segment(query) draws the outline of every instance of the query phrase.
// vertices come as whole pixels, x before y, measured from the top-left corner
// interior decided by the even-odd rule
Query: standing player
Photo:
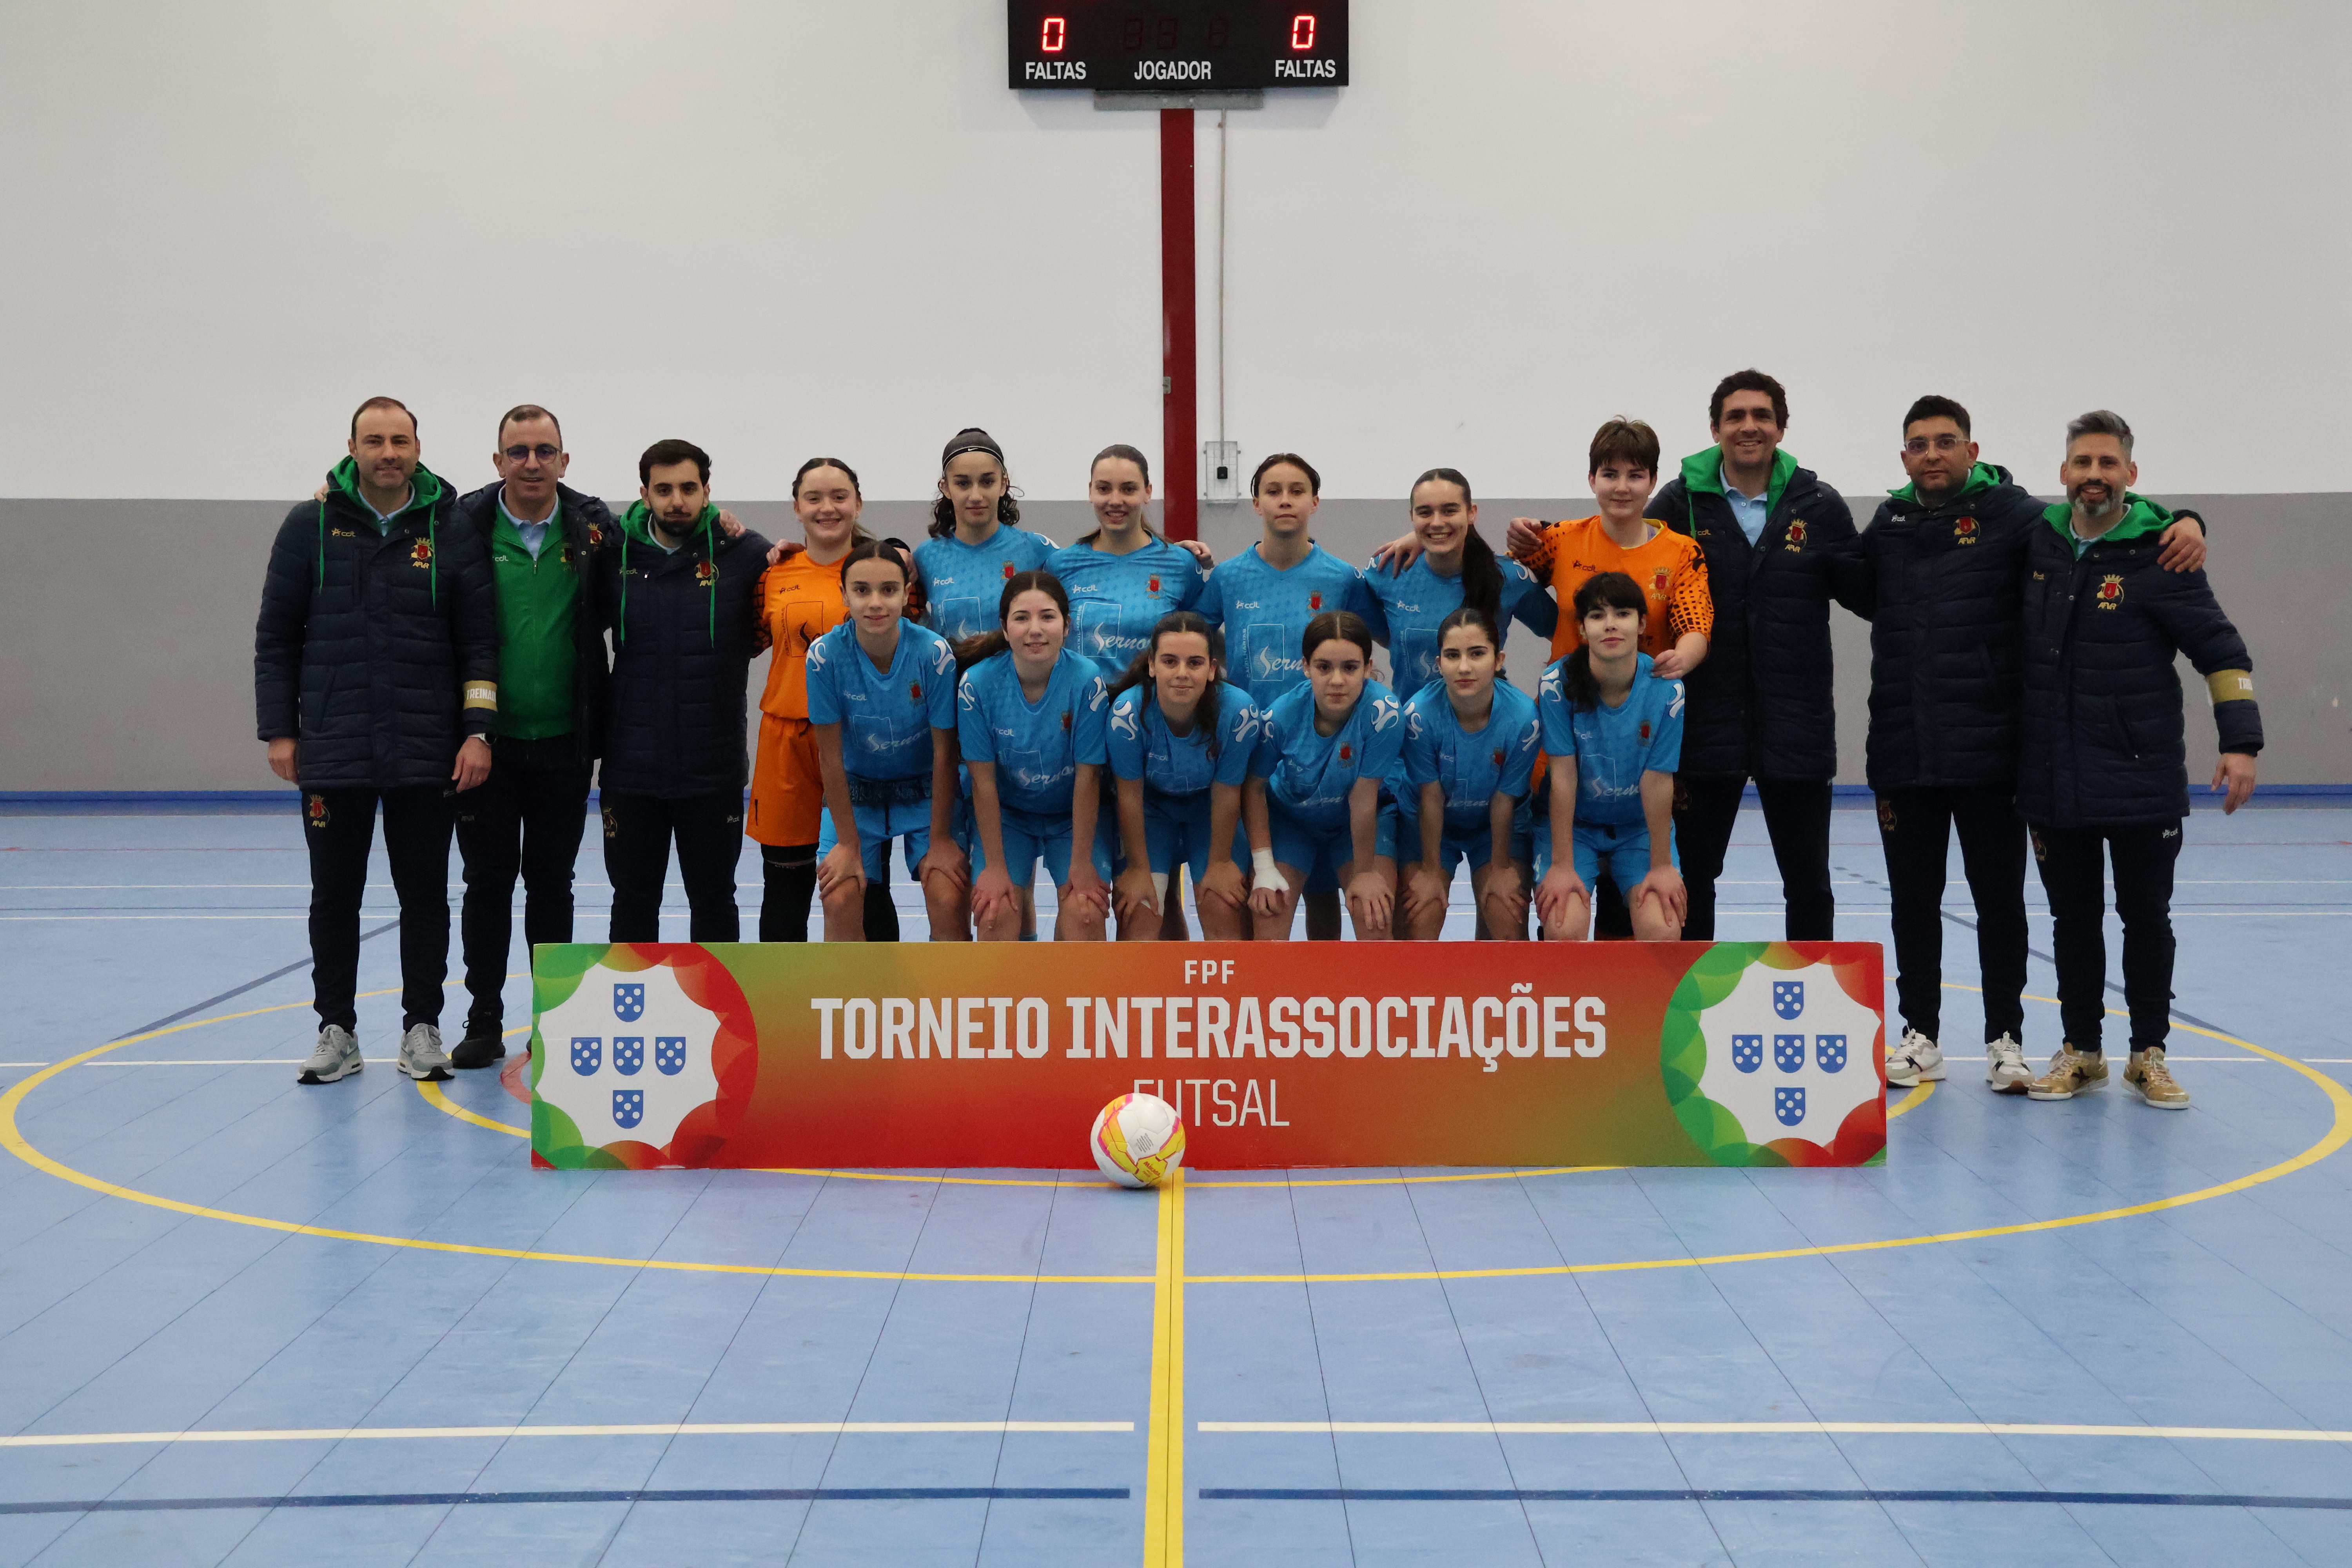
[[[1325,611],[1346,610],[1369,618],[1375,611],[1361,572],[1312,542],[1310,521],[1319,504],[1319,473],[1304,458],[1281,452],[1262,459],[1252,478],[1252,502],[1263,524],[1260,542],[1213,568],[1195,608],[1224,631],[1234,680],[1245,689],[1260,711],[1307,679],[1297,651],[1307,623]],[[1310,882],[1304,896],[1308,940],[1338,940],[1342,933],[1338,888],[1320,878]]]
[[[499,623],[500,697],[497,718],[497,764],[482,786],[457,798],[455,828],[466,887],[462,917],[464,963],[469,1003],[464,1037],[449,1056],[453,1068],[480,1068],[504,1058],[503,995],[511,948],[513,892],[519,874],[525,887],[525,968],[531,947],[572,941],[574,871],[597,748],[606,673],[603,637],[584,602],[594,554],[617,530],[604,502],[562,484],[569,460],[555,415],[526,403],[502,416],[492,461],[500,479],[458,500],[452,513],[486,542]]]
[[[1235,858],[1245,843],[1270,847],[1266,823],[1258,816],[1246,841],[1242,833],[1243,794],[1261,720],[1247,692],[1223,680],[1224,638],[1203,616],[1192,612],[1175,612],[1160,619],[1147,648],[1112,687],[1106,742],[1118,795],[1118,825],[1126,860],[1114,894],[1120,941],[1157,939],[1179,866],[1192,868],[1202,933],[1210,940],[1244,940],[1249,890]]]
[[[1515,618],[1544,637],[1551,636],[1558,610],[1527,570],[1512,560],[1497,558],[1475,528],[1477,510],[1467,479],[1453,468],[1430,468],[1414,482],[1408,503],[1418,555],[1403,567],[1373,565],[1364,579],[1375,603],[1367,619],[1375,637],[1389,647],[1395,690],[1409,697],[1437,678],[1437,626],[1453,611],[1467,605],[1484,610],[1499,628]]]
[[[1122,669],[1147,646],[1151,629],[1169,612],[1194,607],[1207,566],[1203,554],[1167,541],[1150,528],[1147,509],[1152,494],[1146,455],[1133,447],[1118,444],[1105,448],[1091,464],[1088,494],[1099,526],[1073,544],[1055,552],[1045,568],[1061,582],[1070,596],[1073,647],[1106,668]]]
[[[360,912],[378,805],[401,912],[402,1034],[397,1069],[416,1079],[446,1079],[448,1061],[438,1031],[448,947],[447,858],[452,829],[450,794],[477,788],[491,772],[490,734],[498,716],[498,623],[480,537],[464,527],[442,532],[451,499],[446,487],[422,464],[416,421],[398,400],[375,396],[354,412],[346,458],[331,471],[326,496],[291,510],[273,542],[255,636],[257,729],[273,773],[300,788],[312,890],[309,927],[320,1034],[298,1081],[326,1084],[362,1069],[355,1032]]]
[[[1109,856],[1097,832],[1105,743],[1106,684],[1093,662],[1066,647],[1070,601],[1060,582],[1045,572],[1022,572],[1006,583],[1000,597],[1001,629],[957,648],[964,671],[960,688],[959,729],[961,753],[970,774],[973,852],[972,910],[981,941],[1017,941],[1024,922],[1018,890],[1030,886],[1041,859],[1059,891],[1056,941],[1101,941],[1108,910]]]
[[[1656,485],[1661,444],[1647,423],[1620,417],[1606,422],[1590,444],[1588,481],[1601,510],[1588,518],[1548,523],[1514,518],[1507,537],[1512,555],[1551,589],[1557,605],[1570,606],[1582,582],[1602,571],[1622,572],[1643,588],[1647,606],[1642,645],[1658,679],[1685,678],[1706,656],[1714,616],[1705,563],[1694,540],[1652,522],[1643,512]],[[1550,644],[1553,661],[1564,657],[1580,643],[1580,623],[1574,614],[1559,615]]]
[[[1911,482],[1891,493],[1860,537],[1872,613],[1872,684],[1866,763],[1886,865],[1903,1033],[1886,1065],[1889,1084],[1906,1086],[1947,1078],[1940,1037],[1942,930],[1949,843],[1956,830],[1976,919],[1989,1081],[1998,1092],[2022,1093],[2032,1076],[2022,1053],[2028,933],[2024,891],[2028,834],[2017,807],[2019,666],[2024,640],[2020,586],[2032,531],[2044,528],[2043,504],[2013,482],[2008,470],[1979,461],[1968,411],[1952,398],[1919,397],[1905,416],[1900,459]],[[2200,524],[2186,513],[2162,533],[2158,564],[2174,571],[2195,571],[2205,555]]]
[[[1349,916],[1359,941],[1391,938],[1396,881],[1393,810],[1383,809],[1382,784],[1399,760],[1403,736],[1402,707],[1391,688],[1370,679],[1374,637],[1363,617],[1341,610],[1317,616],[1301,637],[1307,681],[1281,697],[1267,710],[1247,783],[1252,812],[1267,811],[1271,849],[1253,851],[1255,872],[1251,900],[1256,940],[1288,940],[1298,896],[1318,870],[1328,872],[1346,890]]]
[[[2099,409],[2070,422],[2061,478],[2066,495],[2031,532],[2024,592],[2024,700],[2018,807],[2027,821],[2051,910],[2064,1044],[2027,1091],[2032,1100],[2061,1100],[2105,1083],[2105,883],[2109,859],[2123,935],[2122,973],[2131,1042],[2125,1080],[2151,1107],[2185,1110],[2191,1100],[2165,1063],[2175,951],[2168,905],[2189,809],[2183,699],[2175,661],[2183,653],[2209,684],[2221,752],[2210,787],[2228,790],[2223,810],[2233,813],[2252,794],[2263,736],[2247,649],[2200,571],[2177,575],[2161,569],[2159,541],[2172,515],[2128,489],[2137,478],[2130,427],[2117,414]]]
[[[803,530],[804,548],[778,554],[761,577],[758,607],[759,643],[772,650],[761,705],[758,741],[745,824],[747,834],[761,846],[763,883],[758,937],[763,942],[806,942],[810,900],[817,883],[817,845],[826,793],[809,704],[806,662],[814,644],[845,620],[841,574],[845,557],[867,538],[859,521],[863,498],[856,474],[840,459],[817,458],[803,463],[793,485],[793,505]],[[877,893],[895,927],[885,878],[867,889]],[[864,928],[883,940],[873,909],[867,909]]]
[[[873,888],[885,886],[891,845],[901,839],[926,894],[933,941],[969,940],[966,859],[951,836],[957,771],[954,650],[944,638],[901,618],[912,574],[904,557],[888,542],[864,541],[849,551],[840,582],[851,618],[812,644],[806,658],[806,697],[829,810],[817,880],[824,900],[825,941],[898,940],[895,917],[885,936],[870,924]],[[835,835],[833,825],[846,823],[855,832]]]
[[[1479,927],[1487,933],[1525,935],[1528,898],[1527,826],[1523,811],[1538,752],[1539,732],[1535,700],[1501,679],[1500,634],[1486,611],[1465,605],[1440,622],[1439,679],[1412,697],[1406,705],[1396,837],[1402,869],[1400,923],[1407,940],[1435,941],[1442,933],[1454,868],[1468,859]]]
[[[1685,459],[1681,474],[1654,496],[1646,515],[1692,537],[1704,558],[1714,610],[1708,656],[1689,676],[1689,711],[1675,801],[1677,839],[1688,893],[1687,939],[1714,940],[1717,884],[1748,780],[1754,778],[1784,890],[1787,939],[1824,942],[1833,937],[1834,909],[1828,862],[1832,790],[1836,761],[1829,605],[1832,596],[1856,608],[1862,601],[1860,563],[1850,511],[1842,497],[1780,447],[1789,412],[1781,384],[1758,370],[1727,375],[1711,395],[1710,428],[1717,443]]]
[[[1017,573],[1040,569],[1057,548],[1052,540],[1017,526],[1021,510],[1013,494],[1002,448],[985,430],[967,427],[945,445],[928,538],[915,549],[915,570],[924,595],[928,627],[954,644],[996,630],[996,603],[1003,584]]]
[[[1643,941],[1676,941],[1684,925],[1686,893],[1675,859],[1673,803],[1684,725],[1685,689],[1680,681],[1654,679],[1651,657],[1639,649],[1647,602],[1641,586],[1622,573],[1606,572],[1589,577],[1571,600],[1582,633],[1582,644],[1546,670],[1537,699],[1549,765],[1549,811],[1538,831],[1537,858],[1541,879],[1536,900],[1546,940],[1584,940],[1590,928],[1589,884],[1604,866],[1627,896],[1634,936]]]
[[[660,909],[673,838],[691,910],[690,941],[705,942],[739,940],[734,874],[742,841],[747,677],[758,638],[758,600],[769,542],[754,532],[727,536],[709,497],[709,456],[688,441],[657,441],[640,458],[641,498],[624,517],[617,546],[604,549],[598,563],[597,608],[614,647],[610,722],[600,775],[606,868],[614,889],[610,942],[659,942]]]

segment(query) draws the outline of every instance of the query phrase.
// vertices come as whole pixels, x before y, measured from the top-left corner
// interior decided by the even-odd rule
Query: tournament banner
[[[549,944],[536,949],[531,1082],[533,1163],[562,1168],[1086,1168],[1092,1118],[1114,1096],[1140,1089],[1170,1100],[1185,1122],[1192,1168],[1607,1165],[1859,1165],[1885,1160],[1883,956],[1877,943],[1199,943]]]

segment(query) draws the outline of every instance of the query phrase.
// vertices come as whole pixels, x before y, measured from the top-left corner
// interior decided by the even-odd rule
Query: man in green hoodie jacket
[[[277,776],[299,785],[312,882],[310,925],[320,1037],[299,1081],[329,1083],[362,1070],[355,1007],[362,900],[378,806],[400,909],[403,1025],[397,1068],[419,1080],[448,1077],[437,1026],[448,950],[447,866],[454,794],[480,785],[491,768],[488,737],[498,714],[498,631],[486,555],[471,531],[448,526],[449,488],[422,465],[415,419],[396,399],[375,397],[354,412],[346,460],[335,467],[324,495],[292,508],[273,543],[256,634],[257,728]]]

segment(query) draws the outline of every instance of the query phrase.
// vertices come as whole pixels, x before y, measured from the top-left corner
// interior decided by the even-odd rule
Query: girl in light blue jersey
[[[1041,859],[1059,890],[1055,941],[1101,941],[1108,919],[1109,858],[1097,833],[1104,764],[1107,685],[1093,662],[1066,648],[1068,599],[1060,583],[1045,572],[1023,572],[1005,584],[1000,598],[1001,629],[956,649],[965,668],[959,694],[959,735],[970,780],[974,876],[971,906],[981,941],[1018,941],[1024,922],[1019,889],[1029,887]]]
[[[1418,554],[1402,566],[1381,563],[1392,553],[1387,547],[1366,572],[1365,582],[1376,604],[1368,617],[1376,637],[1390,648],[1394,689],[1408,698],[1437,678],[1437,627],[1446,616],[1466,605],[1485,610],[1499,629],[1516,618],[1548,639],[1557,623],[1557,607],[1525,567],[1507,558],[1498,558],[1476,530],[1476,509],[1467,479],[1454,468],[1430,468],[1414,482],[1408,502]]]
[[[1210,559],[1198,542],[1172,543],[1150,529],[1146,509],[1151,498],[1148,459],[1139,449],[1122,444],[1105,447],[1091,465],[1088,493],[1099,527],[1054,554],[1044,568],[1060,580],[1071,603],[1071,647],[1107,668],[1122,669],[1146,647],[1151,630],[1164,614],[1193,607]]]
[[[885,883],[892,842],[902,837],[925,892],[933,940],[967,940],[969,867],[950,831],[957,778],[956,664],[947,640],[902,618],[910,576],[904,558],[890,542],[868,541],[855,547],[843,561],[842,591],[850,619],[811,643],[806,658],[807,700],[827,809],[816,877],[827,941],[866,941],[866,886]],[[854,825],[855,833],[835,837],[835,824]]]
[[[1346,611],[1316,616],[1301,637],[1308,681],[1277,700],[1268,711],[1251,767],[1248,792],[1266,805],[1272,849],[1252,852],[1255,869],[1251,901],[1257,940],[1287,940],[1298,895],[1319,867],[1335,873],[1344,890],[1358,940],[1389,939],[1396,889],[1394,813],[1382,810],[1381,784],[1398,763],[1403,734],[1402,709],[1390,688],[1369,679],[1373,638],[1362,618]]]
[[[1248,844],[1271,847],[1267,824],[1261,811],[1243,836],[1244,795],[1260,719],[1246,692],[1223,679],[1223,638],[1202,616],[1188,611],[1164,616],[1152,631],[1150,645],[1112,688],[1106,744],[1118,789],[1118,820],[1126,863],[1113,892],[1120,941],[1156,939],[1171,892],[1181,889],[1180,867],[1191,869],[1202,936],[1212,940],[1245,941],[1248,889],[1236,858]]]
[[[1523,809],[1540,739],[1535,700],[1500,679],[1499,634],[1485,610],[1466,605],[1446,616],[1440,626],[1439,678],[1406,703],[1396,848],[1402,863],[1399,924],[1408,940],[1436,940],[1442,932],[1454,867],[1467,858],[1483,934],[1497,940],[1523,940],[1526,933],[1531,824]]]
[[[1647,606],[1641,586],[1624,573],[1604,572],[1589,578],[1572,596],[1584,642],[1545,670],[1537,699],[1548,769],[1549,811],[1537,837],[1538,904],[1546,940],[1581,940],[1589,933],[1590,884],[1604,866],[1625,895],[1634,935],[1642,941],[1678,941],[1688,904],[1673,847],[1673,803],[1684,723],[1685,690],[1681,680],[1653,679],[1651,657],[1638,650]]]
[[[952,643],[984,635],[997,628],[997,601],[1004,583],[1016,573],[1039,569],[1058,546],[1049,538],[1016,526],[1021,516],[1000,447],[984,430],[968,427],[945,445],[928,538],[915,549],[915,569],[926,605],[926,625]]]

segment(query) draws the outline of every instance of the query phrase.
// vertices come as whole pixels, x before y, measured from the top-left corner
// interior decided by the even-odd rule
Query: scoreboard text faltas
[[[1137,3],[1133,0],[1008,0],[1008,85],[1014,89],[1151,91],[1347,86],[1348,82],[1348,7],[1346,0],[1199,0],[1189,3]]]

